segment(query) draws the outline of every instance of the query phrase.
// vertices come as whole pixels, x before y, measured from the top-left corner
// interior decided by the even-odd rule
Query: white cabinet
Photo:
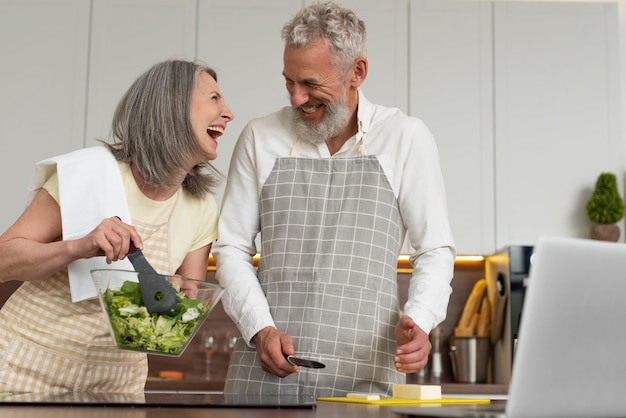
[[[433,131],[439,146],[449,202],[450,218],[460,254],[488,254],[509,244],[532,244],[543,234],[587,237],[589,225],[584,208],[598,174],[603,171],[612,171],[621,176],[623,166],[619,125],[617,9],[615,4],[415,0],[411,3],[410,114],[423,118]]]
[[[262,1],[238,0],[221,1],[213,0],[199,0],[198,23],[198,43],[197,54],[199,58],[217,71],[218,83],[227,103],[234,115],[234,120],[228,124],[225,135],[219,138],[217,159],[212,164],[226,175],[236,140],[245,124],[252,118],[263,116],[289,104],[282,73],[283,43],[281,37],[282,26],[302,5],[301,0],[266,0]],[[223,187],[216,192],[220,203]]]
[[[435,0],[410,2],[410,115],[423,119],[432,132],[437,142],[446,188],[451,225],[459,254],[490,254],[495,247],[494,178],[493,154],[494,150],[493,123],[493,106],[492,5],[487,2],[466,2]]]
[[[0,80],[0,136],[3,147],[2,163],[0,167],[0,189],[4,195],[0,219],[0,233],[9,227],[21,213],[25,206],[26,191],[36,162],[53,155],[82,147],[84,134],[89,28],[89,3],[82,0],[34,0],[12,1],[0,0],[0,54],[2,58],[2,76]]]
[[[86,146],[96,145],[96,139],[107,139],[110,132],[112,115],[119,100],[137,77],[155,63],[170,58],[178,58],[193,59],[195,54],[196,26],[196,0],[93,0],[93,6],[91,32],[91,47],[89,65],[89,87],[86,135]]]
[[[0,80],[2,122],[0,126],[0,136],[6,148],[3,163],[0,167],[0,188],[7,197],[0,218],[0,230],[4,231],[24,209],[26,190],[35,163],[42,159],[83,147],[96,144],[96,139],[108,137],[114,108],[124,92],[138,75],[154,63],[170,57],[194,58],[196,33],[196,0],[94,0],[90,2],[82,0],[25,0],[20,2],[0,0],[0,49],[3,59],[3,76]]]
[[[450,218],[460,254],[490,254],[508,244],[531,244],[542,234],[587,236],[589,227],[584,208],[599,172],[612,171],[622,180],[624,163],[620,132],[617,7],[615,3],[582,3],[443,0],[341,0],[367,22],[369,73],[362,89],[372,102],[395,107],[424,120],[437,139],[447,190]],[[0,171],[0,187],[7,198],[0,216],[0,230],[6,229],[23,210],[26,187],[37,160],[93,144],[97,138],[107,138],[115,106],[132,81],[152,64],[170,57],[198,58],[216,69],[226,101],[235,115],[218,147],[217,168],[226,174],[235,141],[245,122],[289,104],[282,74],[282,26],[307,0],[60,0],[0,0],[0,52],[3,58],[3,76],[0,82],[0,133],[6,152]]]
[[[547,234],[589,238],[589,223],[584,209],[598,175],[604,171],[614,172],[622,181],[623,167],[620,133],[617,15],[616,4],[554,3],[497,3],[495,7],[495,127],[495,183],[497,232],[496,243],[500,246],[511,244],[533,245],[539,235]]]
[[[368,75],[362,86],[363,91],[370,102],[397,108],[408,114],[408,64],[409,58],[407,53],[408,47],[408,2],[404,0],[342,0],[341,4],[351,9],[366,23],[367,38]]]

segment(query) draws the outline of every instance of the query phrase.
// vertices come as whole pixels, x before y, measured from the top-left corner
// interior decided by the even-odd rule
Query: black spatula
[[[129,251],[127,255],[133,266],[138,273],[138,278],[143,300],[146,307],[149,312],[165,315],[174,315],[178,310],[177,304],[180,300],[175,290],[167,279],[162,275],[158,274],[145,257],[140,249],[136,248],[131,240]]]

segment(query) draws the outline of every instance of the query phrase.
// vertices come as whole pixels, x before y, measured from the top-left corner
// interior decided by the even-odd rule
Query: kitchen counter
[[[157,391],[162,392],[191,391],[222,392],[224,385],[224,381],[219,379],[211,380],[194,379],[175,381],[157,378],[149,378],[146,384],[146,392],[153,392]],[[442,393],[452,395],[465,395],[469,396],[478,395],[506,395],[508,392],[508,385],[502,384],[475,384],[455,383],[441,382]],[[421,383],[412,380],[406,383]],[[422,384],[435,384],[430,382],[425,382]],[[175,389],[171,388],[175,385]]]
[[[302,399],[295,402],[284,400],[277,403],[275,399],[266,403],[256,400],[235,400],[236,405],[226,403],[224,398],[220,393],[202,392],[147,392],[144,396],[146,403],[142,403],[140,394],[139,398],[128,395],[118,395],[109,399],[105,396],[86,394],[67,396],[53,396],[28,399],[28,396],[10,401],[10,396],[0,399],[0,418],[30,418],[34,416],[41,418],[164,418],[246,417],[255,418],[312,418],[316,417],[333,418],[384,418],[399,417],[393,412],[394,406],[365,405],[334,402],[315,402],[310,399]],[[420,408],[445,408],[453,405],[415,405],[410,408],[418,413]]]
[[[250,418],[313,418],[317,417],[332,418],[395,418],[406,417],[393,412],[393,407],[387,406],[376,406],[345,404],[326,402],[312,410],[294,409],[247,409],[225,408],[210,409],[202,408],[136,408],[114,407],[101,408],[87,407],[48,407],[44,408],[33,406],[0,408],[0,418],[142,418],[210,418],[214,417],[225,418],[245,417]],[[418,417],[420,407],[416,406],[415,411],[410,417]],[[443,406],[440,408],[446,408],[452,406]]]

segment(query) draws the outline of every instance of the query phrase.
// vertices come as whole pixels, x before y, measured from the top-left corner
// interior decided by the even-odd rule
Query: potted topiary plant
[[[590,235],[592,239],[617,242],[621,233],[617,224],[624,216],[624,203],[618,191],[616,176],[612,173],[601,173],[596,182],[594,191],[586,206],[586,210],[589,220],[593,223]]]

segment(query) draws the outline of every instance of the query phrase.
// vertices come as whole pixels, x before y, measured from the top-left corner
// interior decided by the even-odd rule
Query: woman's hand
[[[124,258],[127,254],[131,238],[138,248],[142,248],[142,240],[134,228],[116,217],[104,219],[96,228],[84,237],[73,240],[62,240],[62,228],[60,208],[56,201],[45,189],[41,189],[30,204],[12,226],[0,236],[0,283],[11,280],[28,281],[41,279],[62,269],[77,259],[105,256],[108,263]]]
[[[90,258],[96,256],[105,256],[107,264],[124,259],[129,251],[130,242],[132,241],[136,247],[140,249],[143,247],[142,240],[134,227],[123,222],[117,217],[111,217],[105,219],[92,231],[84,237],[74,240],[72,245],[74,252],[76,258]]]

